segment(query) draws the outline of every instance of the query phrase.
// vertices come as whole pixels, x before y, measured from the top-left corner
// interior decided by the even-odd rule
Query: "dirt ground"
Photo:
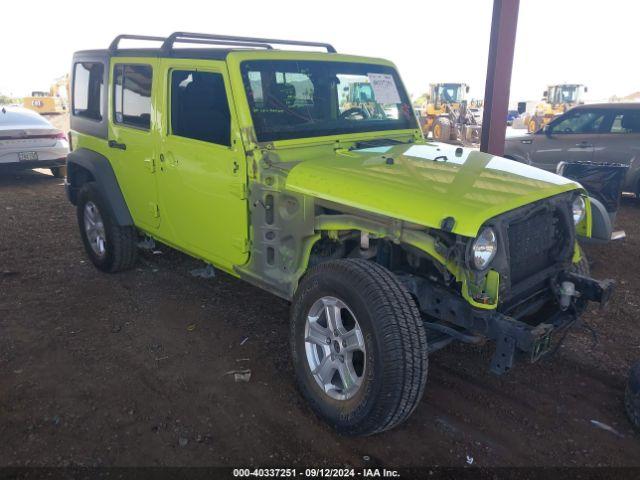
[[[431,356],[427,391],[415,414],[403,426],[382,435],[359,439],[339,437],[315,417],[296,391],[289,359],[287,302],[221,273],[208,281],[189,274],[199,263],[164,247],[161,254],[146,254],[132,272],[110,275],[99,273],[87,260],[79,238],[74,209],[66,200],[61,181],[43,173],[33,171],[0,176],[0,465],[188,465],[281,466],[304,465],[465,466],[469,457],[480,466],[568,465],[640,465],[640,435],[634,434],[623,412],[623,392],[629,365],[640,356],[640,253],[640,202],[624,198],[618,222],[629,238],[614,244],[588,249],[594,276],[616,278],[619,287],[606,312],[591,309],[585,320],[597,333],[597,343],[587,329],[574,329],[556,355],[533,365],[519,364],[507,375],[499,378],[487,372],[492,347],[451,346]],[[237,384],[228,371],[251,369],[250,382]],[[617,434],[594,426],[592,419],[614,428]]]

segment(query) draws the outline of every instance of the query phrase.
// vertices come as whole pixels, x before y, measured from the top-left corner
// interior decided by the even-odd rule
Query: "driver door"
[[[559,162],[585,162],[594,160],[594,146],[604,124],[604,120],[608,112],[604,110],[573,109],[552,122],[542,131],[535,135],[539,137],[534,143],[536,147],[532,154],[532,165],[555,173]]]
[[[231,271],[233,266],[245,263],[248,257],[248,219],[246,193],[246,165],[243,147],[240,141],[225,64],[219,61],[163,59],[161,63],[167,109],[164,113],[164,127],[161,134],[160,165],[159,172],[160,210],[164,212],[161,227],[162,236],[189,253],[204,259],[225,270]]]

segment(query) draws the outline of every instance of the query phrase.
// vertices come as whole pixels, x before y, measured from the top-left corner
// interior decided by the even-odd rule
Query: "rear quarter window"
[[[104,64],[97,62],[79,62],[74,65],[73,100],[72,115],[98,121],[102,120],[104,114],[103,109],[103,101],[105,93],[104,84]]]
[[[614,117],[611,128],[611,133],[622,134],[635,134],[640,133],[640,110],[627,110],[623,111],[614,112]]]

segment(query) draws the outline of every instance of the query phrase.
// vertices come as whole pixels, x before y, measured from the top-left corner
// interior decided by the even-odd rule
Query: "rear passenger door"
[[[606,131],[601,135],[595,147],[595,161],[602,163],[618,163],[630,166],[624,187],[626,191],[637,192],[640,187],[640,106],[636,108],[612,108],[610,120],[607,125]]]
[[[161,61],[165,93],[161,150],[159,160],[159,186],[162,217],[161,236],[174,240],[177,246],[189,253],[207,260],[224,269],[231,270],[233,265],[244,264],[248,257],[248,218],[246,200],[246,163],[235,116],[225,62],[209,60],[181,60],[167,59]]]
[[[110,70],[109,133],[108,139],[109,153],[120,186],[136,226],[153,232],[158,227],[160,220],[157,198],[156,169],[158,146],[158,126],[154,107],[159,91],[158,59],[143,59],[114,57],[111,62]]]

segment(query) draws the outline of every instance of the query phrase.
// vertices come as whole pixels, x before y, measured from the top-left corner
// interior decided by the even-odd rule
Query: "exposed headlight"
[[[584,219],[586,211],[586,207],[584,199],[581,195],[575,198],[572,204],[572,210],[574,225],[577,225]]]
[[[495,256],[497,251],[497,237],[494,230],[490,227],[485,227],[480,232],[476,239],[473,242],[471,250],[472,252],[472,263],[473,267],[479,270],[483,270],[487,268]]]

